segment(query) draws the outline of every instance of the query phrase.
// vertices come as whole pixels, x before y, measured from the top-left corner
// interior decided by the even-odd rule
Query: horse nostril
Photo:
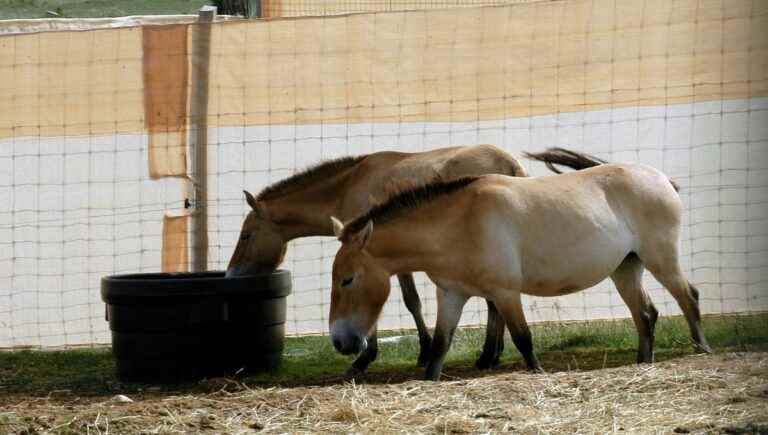
[[[363,341],[360,336],[355,336],[353,340],[353,353],[358,353],[364,350]]]

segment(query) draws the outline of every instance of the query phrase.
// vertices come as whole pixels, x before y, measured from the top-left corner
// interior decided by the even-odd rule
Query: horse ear
[[[243,190],[247,202],[254,212],[263,219],[268,220],[269,218],[266,207],[263,201],[258,200],[251,194],[247,191]]]
[[[257,201],[253,196],[252,194],[245,190],[243,190],[244,195],[245,193],[246,200],[250,207],[255,210],[257,209]]]
[[[334,235],[339,239],[340,239],[343,233],[344,229],[344,224],[338,219],[332,216],[331,215],[331,219]]]
[[[373,221],[369,220],[366,225],[361,231],[358,236],[358,242],[360,249],[364,248],[370,239],[373,229]]]

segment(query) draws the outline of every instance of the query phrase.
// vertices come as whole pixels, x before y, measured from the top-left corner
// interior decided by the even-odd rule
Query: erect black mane
[[[343,235],[355,233],[363,229],[369,220],[379,223],[387,222],[405,211],[414,209],[433,200],[464,188],[478,179],[478,176],[470,176],[447,181],[438,179],[422,185],[401,190],[391,195],[382,203],[375,205],[362,215],[345,225]]]
[[[359,156],[348,156],[321,162],[291,176],[265,187],[257,196],[257,200],[268,200],[295,190],[306,187],[311,184],[332,176],[343,170],[355,165],[368,155],[361,155]]]

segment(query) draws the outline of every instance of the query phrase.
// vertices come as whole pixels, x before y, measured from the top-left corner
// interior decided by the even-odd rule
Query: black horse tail
[[[549,148],[542,152],[536,153],[532,153],[524,152],[526,158],[543,162],[550,170],[558,174],[563,172],[554,166],[557,165],[565,166],[577,170],[586,169],[608,163],[600,158],[583,153],[580,153],[562,148],[557,147],[553,148]],[[679,193],[679,185],[670,179],[669,181],[675,190]]]

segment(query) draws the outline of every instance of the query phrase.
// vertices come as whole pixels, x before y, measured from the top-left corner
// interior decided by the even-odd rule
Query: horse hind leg
[[[420,348],[417,364],[420,367],[424,367],[430,358],[432,343],[432,339],[427,328],[422,315],[422,308],[421,301],[416,288],[412,274],[409,273],[405,274],[398,274],[397,277],[400,284],[404,302],[406,307],[413,317],[416,324],[419,338]]]
[[[529,370],[539,372],[543,371],[535,354],[533,348],[532,336],[526,321],[522,305],[520,293],[519,292],[503,299],[499,299],[494,301],[506,324],[510,331],[513,342],[523,357]]]
[[[504,338],[505,326],[504,321],[493,302],[487,299],[488,315],[486,330],[486,335],[482,353],[475,364],[476,368],[483,370],[492,368],[498,366],[500,362],[500,357],[503,352],[504,346]]]
[[[613,273],[611,277],[620,295],[630,311],[638,333],[639,343],[637,359],[637,363],[652,363],[654,359],[653,351],[655,326],[658,316],[658,312],[642,286],[642,274],[645,266],[635,254],[629,254]]]
[[[676,251],[674,255],[664,256],[658,257],[666,260],[657,261],[653,263],[646,262],[647,268],[653,275],[670,293],[674,298],[684,315],[689,326],[692,339],[697,350],[704,353],[711,353],[711,349],[706,340],[701,325],[701,317],[699,303],[699,292],[685,277],[677,260]]]

